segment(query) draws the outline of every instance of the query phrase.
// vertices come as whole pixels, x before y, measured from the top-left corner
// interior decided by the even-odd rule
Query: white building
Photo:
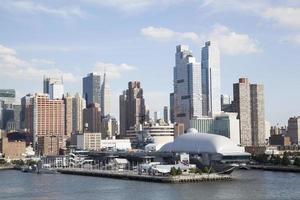
[[[101,147],[102,149],[106,149],[123,150],[130,150],[131,148],[131,143],[129,139],[109,139],[105,140],[101,140]]]
[[[237,113],[223,113],[213,117],[209,117],[195,118],[191,120],[190,121],[190,127],[195,128],[198,132],[205,133],[215,134],[224,136],[231,139],[236,145],[240,145],[240,136],[239,121],[237,118]]]
[[[57,83],[52,83],[51,85],[50,83],[49,90],[50,99],[62,99],[62,98],[64,94],[64,88],[63,84]]]
[[[202,96],[203,94],[202,108],[203,116],[211,116],[217,115],[221,113],[221,103],[220,98],[221,94],[220,89],[220,55],[219,50],[216,44],[210,41],[209,41],[205,43],[205,47],[202,48],[201,70],[202,76]]]
[[[196,62],[196,60],[191,51],[190,51],[188,46],[184,45],[178,45],[176,48],[175,60],[174,75],[174,108],[175,122],[184,124],[186,130],[189,126],[189,120],[195,117],[202,117],[202,110],[201,77],[201,72],[200,63]]]
[[[118,124],[117,120],[109,115],[102,119],[101,126],[102,138],[109,139],[115,138],[118,134],[119,127]]]
[[[164,144],[170,142],[172,142],[174,139],[174,126],[173,124],[167,125],[168,124],[164,125],[156,124],[154,126],[148,127],[144,127],[143,131],[148,133],[153,139],[153,142],[157,144]]]
[[[110,95],[111,91],[109,86],[107,82],[106,73],[104,73],[103,80],[103,82],[101,86],[101,92],[100,90],[101,96],[101,111],[103,116],[107,116],[107,115],[111,114],[111,97]]]
[[[87,132],[83,134],[77,134],[76,137],[76,145],[77,149],[86,150],[93,150],[98,151],[96,150],[101,150],[101,133],[91,133]]]
[[[80,94],[76,93],[74,97],[72,99],[72,129],[73,133],[78,133],[78,132],[82,133],[83,131],[83,111],[86,107],[86,103],[85,99],[80,96]]]

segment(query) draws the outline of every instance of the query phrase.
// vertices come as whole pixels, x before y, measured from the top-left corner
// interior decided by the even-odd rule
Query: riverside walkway
[[[58,169],[57,171],[63,174],[79,175],[86,176],[91,176],[111,178],[120,179],[133,180],[150,182],[169,183],[184,183],[193,182],[216,181],[228,181],[233,179],[230,175],[208,174],[192,174],[173,176],[167,176],[151,175],[141,174],[141,175],[136,172],[130,171],[121,171],[105,170],[89,169],[69,168],[66,168],[62,169]]]

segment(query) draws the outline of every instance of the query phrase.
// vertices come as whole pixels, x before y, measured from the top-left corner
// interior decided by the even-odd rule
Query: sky
[[[143,88],[146,103],[151,112],[158,111],[162,113],[163,105],[169,105],[169,94],[173,89],[172,83],[176,44],[188,44],[198,62],[201,58],[201,49],[204,45],[205,41],[212,40],[218,43],[221,53],[221,89],[223,94],[232,95],[232,85],[241,77],[248,77],[251,83],[259,83],[265,85],[265,101],[266,119],[273,125],[286,125],[289,117],[300,115],[300,62],[299,58],[300,46],[300,0],[189,0],[42,0],[0,0],[0,88],[14,88],[19,98],[28,93],[42,92],[42,80],[44,74],[53,75],[60,74],[64,76],[65,91],[71,93],[82,92],[82,77],[91,72],[96,72],[101,74],[106,70],[112,92],[112,105],[113,115],[118,116],[118,97],[127,87],[128,81],[139,80]]]

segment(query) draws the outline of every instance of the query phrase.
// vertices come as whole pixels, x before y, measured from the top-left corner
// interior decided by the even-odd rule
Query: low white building
[[[76,139],[76,147],[77,149],[88,150],[93,150],[98,151],[96,150],[101,150],[101,133],[91,133],[87,132],[83,134],[79,134],[75,135]]]
[[[101,149],[107,149],[124,150],[130,150],[131,148],[131,144],[130,139],[107,139],[105,140],[101,140]]]

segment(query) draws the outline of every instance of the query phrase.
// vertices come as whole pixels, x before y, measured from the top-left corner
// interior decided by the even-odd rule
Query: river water
[[[0,200],[50,200],[54,199],[65,200],[90,200],[94,199],[105,200],[146,200],[150,199],[161,200],[286,200],[300,200],[300,174],[292,173],[273,172],[249,170],[250,171],[235,171],[233,174],[235,180],[227,182],[209,182],[181,184],[169,184],[142,182],[125,180],[121,180],[105,178],[55,174],[56,175],[40,175],[7,170],[9,171],[0,171]]]

